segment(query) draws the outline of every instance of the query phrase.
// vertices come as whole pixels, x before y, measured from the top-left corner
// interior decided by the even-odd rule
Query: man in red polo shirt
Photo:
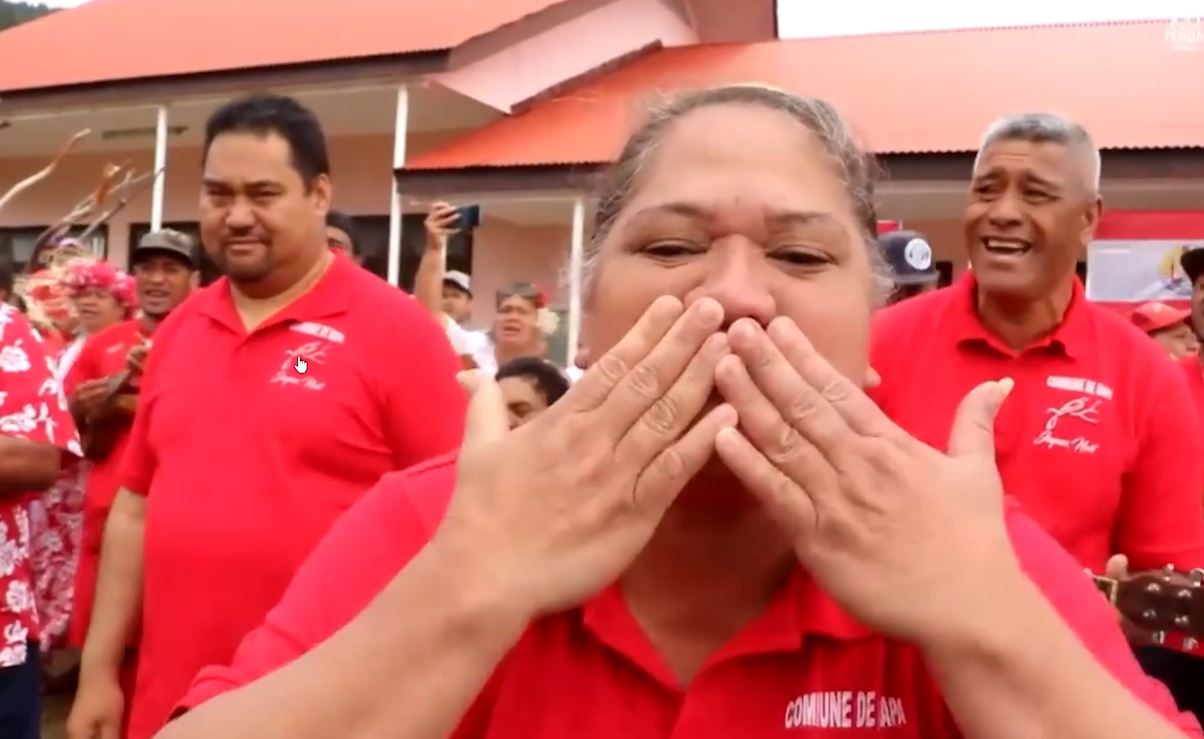
[[[92,463],[87,480],[79,561],[75,577],[70,638],[73,645],[83,647],[91,610],[105,521],[119,486],[119,468],[125,452],[136,405],[145,354],[156,327],[189,295],[198,277],[194,242],[187,235],[167,228],[147,234],[133,252],[131,261],[138,292],[139,316],[106,329],[87,340],[66,381],[74,415],[82,431],[85,453]]]
[[[1204,421],[1204,367],[1202,361],[1204,354],[1204,247],[1185,251],[1181,257],[1181,265],[1192,285],[1191,324],[1200,344],[1198,352],[1186,356],[1179,362],[1185,373],[1195,402],[1195,406],[1200,412]]]
[[[1088,302],[1074,270],[1100,219],[1099,155],[1086,132],[1078,125],[1053,115],[1033,114],[1004,119],[989,130],[976,160],[965,216],[965,237],[973,268],[954,286],[880,311],[874,324],[871,360],[883,381],[873,394],[888,415],[916,437],[941,449],[946,444],[957,403],[969,389],[990,378],[1013,377],[1017,384],[996,421],[997,459],[1008,494],[1088,569],[1101,573],[1112,554],[1126,554],[1133,570],[1204,567],[1204,439],[1181,375],[1160,347],[1119,316]]]
[[[200,208],[202,244],[226,276],[188,300],[157,330],[143,381],[118,493],[106,527],[96,598],[81,664],[81,687],[68,725],[73,739],[106,736],[120,725],[123,701],[116,675],[128,637],[141,610],[137,686],[130,700],[129,738],[145,739],[161,726],[199,668],[228,660],[238,642],[278,600],[298,565],[331,524],[384,474],[456,448],[462,433],[464,394],[455,381],[458,364],[436,324],[411,298],[327,247],[325,220],[333,192],[323,132],[315,116],[290,98],[262,95],[231,102],[212,115],[206,129]]]

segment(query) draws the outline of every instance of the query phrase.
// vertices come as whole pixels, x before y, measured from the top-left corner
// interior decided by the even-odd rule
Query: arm
[[[491,587],[462,582],[463,569],[428,547],[409,564],[370,606],[333,637],[288,666],[248,686],[212,700],[177,720],[158,736],[162,739],[200,739],[219,735],[231,739],[324,739],[331,736],[366,739],[382,736],[419,739],[448,736],[454,730],[502,658],[520,636],[528,619],[509,605],[509,600]]]
[[[45,489],[54,483],[60,471],[62,450],[79,455],[78,437],[59,384],[52,375],[44,347],[26,320],[10,306],[0,307],[7,320],[0,333],[4,350],[12,362],[0,378],[0,422],[5,431],[0,434],[0,495]]]
[[[950,635],[922,650],[928,665],[961,732],[967,739],[1022,739],[1048,737],[1063,739],[1181,739],[1185,736],[1200,736],[1176,727],[1109,674],[1074,635],[1033,584],[1019,578],[996,619],[965,623],[969,631],[962,636]]]
[[[54,482],[59,473],[61,465],[61,451],[54,446],[25,439],[5,436],[0,436],[0,495],[47,489]]]
[[[446,248],[448,239],[455,231],[449,227],[459,218],[453,206],[442,202],[433,204],[431,212],[425,220],[425,248],[416,271],[413,294],[420,304],[437,317],[442,317],[442,286],[445,269]]]
[[[448,340],[448,335],[410,300],[404,300],[392,330],[401,330],[407,338],[405,345],[393,341],[390,351],[395,351],[389,366],[406,366],[408,371],[388,373],[379,377],[381,402],[382,424],[396,469],[402,469],[456,449],[462,440],[467,396],[455,378],[463,366]]]
[[[123,488],[117,493],[106,524],[93,613],[81,659],[81,684],[94,680],[116,682],[131,630],[140,610],[143,574],[143,540],[146,511],[146,498]]]

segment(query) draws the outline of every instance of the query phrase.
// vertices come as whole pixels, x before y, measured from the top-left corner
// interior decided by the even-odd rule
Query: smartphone
[[[480,225],[481,211],[480,205],[472,205],[458,208],[459,219],[454,226],[462,230],[471,230],[476,228]]]

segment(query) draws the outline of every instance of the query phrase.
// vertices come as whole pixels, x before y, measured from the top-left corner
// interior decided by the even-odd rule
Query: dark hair
[[[330,210],[326,216],[326,226],[336,228],[344,232],[349,238],[354,249],[358,240],[356,230],[356,225],[354,219],[350,216],[340,211]]]
[[[532,381],[538,392],[550,406],[568,391],[570,384],[568,379],[557,366],[546,360],[536,357],[519,357],[501,366],[496,374],[495,379],[499,381],[508,377],[518,377]]]
[[[593,273],[602,242],[634,192],[645,163],[677,120],[696,110],[728,104],[744,104],[779,111],[790,116],[812,133],[835,166],[843,182],[877,275],[881,278],[886,271],[875,247],[877,222],[873,191],[881,169],[874,155],[858,141],[850,125],[832,105],[821,99],[802,96],[763,85],[736,84],[683,92],[651,111],[629,137],[617,158],[601,181],[594,221],[594,232],[586,247],[585,273],[588,280]],[[888,283],[879,278],[879,291],[885,289]]]
[[[229,102],[211,115],[206,125],[202,165],[207,157],[212,142],[220,135],[226,133],[252,133],[264,136],[274,133],[285,139],[290,146],[292,163],[307,186],[319,175],[330,175],[330,169],[324,134],[320,123],[315,114],[292,98],[267,94],[255,94]]]

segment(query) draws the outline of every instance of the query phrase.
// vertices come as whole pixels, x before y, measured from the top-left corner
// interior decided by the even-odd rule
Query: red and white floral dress
[[[79,438],[59,382],[55,375],[55,366],[41,339],[22,315],[13,306],[1,305],[0,310],[0,434],[55,446],[77,457],[83,457]],[[40,639],[39,620],[31,562],[29,504],[35,495],[31,493],[0,494],[0,668],[22,665],[27,659],[27,642]]]

